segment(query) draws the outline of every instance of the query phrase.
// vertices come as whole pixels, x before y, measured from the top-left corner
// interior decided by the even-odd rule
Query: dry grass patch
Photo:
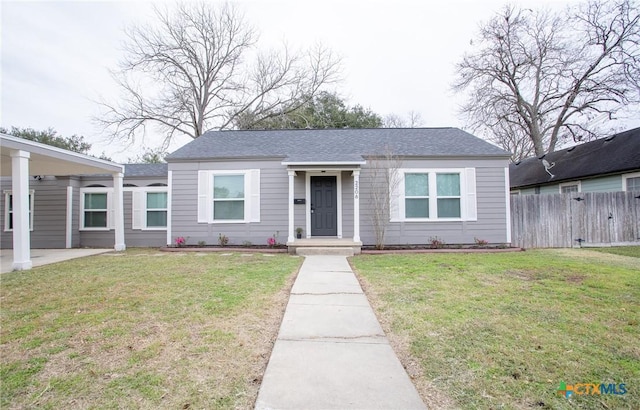
[[[265,257],[259,254],[249,256],[210,254],[161,254],[148,250],[133,250],[120,257],[104,255],[80,259],[2,276],[2,331],[0,336],[2,392],[0,408],[40,407],[45,408],[249,408],[253,406],[278,328],[291,284],[302,260],[284,255]]]
[[[364,255],[353,257],[352,261],[385,330],[428,405],[442,407],[492,409],[499,408],[629,408],[640,408],[640,398],[634,386],[640,386],[640,329],[637,319],[640,315],[640,259],[575,249],[571,250],[546,250],[496,254],[462,254]],[[568,383],[625,383],[628,392],[624,395],[575,396],[569,399],[556,394],[561,381]],[[433,391],[445,396],[444,406],[439,405]]]

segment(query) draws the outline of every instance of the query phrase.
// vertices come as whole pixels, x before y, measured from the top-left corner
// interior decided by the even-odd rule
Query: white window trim
[[[126,192],[131,192],[132,196],[132,216],[131,220],[132,226],[132,230],[155,231],[166,231],[168,227],[151,227],[147,226],[147,213],[149,210],[147,207],[147,193],[159,192],[162,193],[167,193],[167,209],[151,209],[151,211],[167,211],[167,225],[169,222],[169,202],[168,187],[164,186],[149,187],[131,187],[123,189]]]
[[[79,230],[84,231],[109,231],[113,229],[112,225],[114,209],[112,204],[113,200],[113,187],[89,187],[80,189],[80,201]],[[84,227],[85,203],[85,193],[107,193],[107,227]]]
[[[477,221],[477,202],[469,203],[477,200],[475,177],[475,168],[403,168],[396,171],[400,173],[400,179],[397,188],[397,192],[391,194],[391,222],[444,222]],[[415,173],[429,174],[429,218],[406,218],[405,191],[405,174],[412,174]],[[443,196],[437,197],[437,174],[447,174],[456,173],[460,175],[460,207],[461,217],[457,218],[437,218],[437,198],[448,198]],[[467,179],[473,176],[474,180],[470,183]]]
[[[204,170],[198,171],[197,223],[220,224],[243,224],[255,222],[260,222],[260,169],[249,169],[247,170]],[[215,176],[230,176],[233,175],[242,175],[244,178],[244,219],[230,220],[214,220],[214,200],[213,195],[214,187],[213,185]]]
[[[10,213],[9,208],[9,198],[12,194],[12,190],[5,190],[3,191],[5,198],[5,210],[4,219],[5,223],[4,232],[11,232],[14,230],[11,228],[9,228],[9,217]],[[29,223],[29,230],[32,231],[34,230],[34,210],[35,200],[34,202],[35,194],[35,190],[31,189],[29,191],[30,200]]]
[[[577,185],[578,189],[578,193],[582,192],[581,189],[581,181],[577,180],[579,181],[573,181],[569,182],[559,183],[558,190],[559,193],[562,193],[562,188],[566,186],[573,186]]]
[[[623,191],[627,192],[628,191],[627,184],[627,179],[632,178],[636,178],[640,177],[640,172],[633,172],[635,173],[624,174],[622,175],[623,181]]]

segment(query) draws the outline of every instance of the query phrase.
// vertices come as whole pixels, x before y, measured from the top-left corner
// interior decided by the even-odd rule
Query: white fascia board
[[[87,155],[44,144],[4,134],[0,134],[1,146],[11,149],[22,150],[35,154],[47,156],[57,159],[76,163],[101,169],[111,172],[115,172],[124,173],[124,165],[119,164],[114,162],[97,158]]]
[[[311,161],[307,162],[291,161],[292,162],[285,161],[281,162],[282,165],[289,166],[330,166],[353,165],[365,165],[366,161],[315,161],[311,162]]]

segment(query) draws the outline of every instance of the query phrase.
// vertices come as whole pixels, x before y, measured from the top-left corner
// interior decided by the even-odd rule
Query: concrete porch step
[[[301,256],[324,255],[349,256],[354,256],[354,248],[344,246],[340,247],[336,246],[326,247],[316,246],[318,247],[296,247],[296,254]]]

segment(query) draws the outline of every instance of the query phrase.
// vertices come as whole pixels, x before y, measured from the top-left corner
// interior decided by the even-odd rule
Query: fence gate
[[[605,246],[640,244],[640,192],[607,192],[603,193],[575,193],[543,195],[511,195],[512,222],[512,245],[527,248],[552,247]]]

